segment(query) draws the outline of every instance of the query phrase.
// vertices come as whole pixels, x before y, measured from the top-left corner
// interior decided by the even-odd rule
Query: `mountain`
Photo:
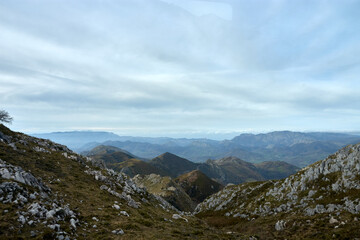
[[[120,136],[116,134],[110,132],[92,131],[70,131],[66,132],[39,133],[30,134],[33,135],[31,136],[47,139],[63,144],[67,146],[71,149],[79,153],[93,148],[99,145],[111,145],[108,143],[113,142],[114,146],[118,142],[142,143],[146,143],[155,145],[174,146],[181,146],[179,147],[187,146],[191,144],[195,141],[208,142],[216,142],[216,141],[203,138],[194,139],[180,138],[158,137],[144,137],[124,136]],[[161,152],[166,152],[162,150]]]
[[[109,132],[84,131],[71,131],[69,132],[56,132],[50,133],[30,134],[33,136],[39,138],[48,139],[55,142],[68,146],[72,149],[75,150],[80,148],[87,143],[91,142],[95,142],[100,143],[105,141],[114,140],[119,140],[119,136],[113,133]]]
[[[134,158],[138,158],[134,155],[133,155],[129,152],[119,148],[113,146],[99,145],[89,151],[81,153],[86,156],[98,156],[120,152],[124,154],[124,157],[126,157],[126,159]]]
[[[35,138],[21,133],[14,132],[0,124],[0,239],[120,239],[173,239],[207,239],[211,238],[228,239],[234,236],[210,227],[201,220],[192,216],[185,216],[180,213],[162,198],[149,193],[144,189],[138,187],[127,175],[108,169],[94,166],[91,160],[74,153],[65,146],[47,140]]]
[[[357,139],[359,138],[348,134],[338,133],[315,132],[305,133],[301,132],[281,131],[277,131],[264,134],[242,134],[236,137],[231,140],[232,142],[245,147],[255,147],[272,148],[278,146],[292,146],[296,144],[306,144],[319,141],[326,141],[337,142],[348,141],[352,139]]]
[[[226,184],[231,183],[236,184],[244,182],[257,181],[262,180],[266,180],[260,173],[254,164],[244,161],[236,157],[227,157],[217,160],[210,160],[205,163],[198,168],[210,177],[222,183]]]
[[[213,194],[219,191],[223,188],[223,185],[211,179],[199,170],[195,170],[184,174],[180,176],[175,179],[175,182],[178,183],[191,199],[191,200],[197,204],[202,202],[204,199]]]
[[[197,204],[194,202],[192,200],[189,196],[179,184],[169,177],[162,177],[159,175],[153,174],[142,176],[137,174],[133,179],[136,184],[141,187],[146,187],[147,191],[153,194],[160,196],[179,210],[188,212],[192,212],[195,208]]]
[[[150,141],[146,142],[146,138],[138,142],[133,142],[137,139],[130,141],[109,140],[102,144],[115,146],[130,152],[140,157],[151,159],[165,152],[170,152],[179,156],[190,160],[194,162],[204,162],[209,159],[217,159],[234,156],[248,162],[255,163],[266,161],[283,161],[299,167],[304,167],[335,152],[340,148],[360,141],[360,136],[351,134],[318,132],[307,133],[284,131],[280,131],[263,134],[242,134],[230,140],[218,141],[206,139],[174,139],[168,138],[161,141]],[[84,148],[88,150],[96,146],[96,143],[88,143]]]
[[[139,159],[132,154],[116,147],[108,146],[99,146],[87,152],[87,156],[94,162],[98,164],[103,164],[111,169],[125,173],[132,177],[138,174],[143,175],[148,175],[152,173],[162,176],[168,176],[175,178],[181,175],[195,170],[199,170],[209,177],[220,183],[225,184],[231,183],[236,184],[244,182],[284,178],[296,172],[299,168],[284,162],[270,162],[258,164],[254,164],[247,162],[235,157],[228,157],[217,160],[209,160],[204,163],[195,163],[171,153],[164,153],[155,158],[146,162]]]
[[[276,180],[246,183],[238,185],[228,186],[199,204],[196,209],[197,216],[205,220],[211,225],[226,229],[227,231],[238,232],[249,235],[255,235],[261,239],[355,239],[360,237],[359,227],[360,223],[358,218],[360,213],[360,144],[348,146],[329,156],[325,159],[317,162],[282,180]]]
[[[111,146],[106,146],[102,145],[94,148],[90,151],[86,152],[86,156],[92,160],[92,161],[97,163],[101,165],[102,164],[109,168],[119,172],[123,172],[132,177],[138,174],[147,175],[152,173],[164,175],[167,175],[167,173],[161,170],[142,160],[130,153],[119,148]]]
[[[176,177],[182,174],[193,170],[196,169],[196,168],[198,164],[192,162],[186,159],[177,156],[171,153],[167,152],[149,161],[149,164],[165,172],[171,177]]]

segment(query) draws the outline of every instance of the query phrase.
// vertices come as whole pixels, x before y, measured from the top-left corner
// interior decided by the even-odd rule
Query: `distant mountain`
[[[149,164],[169,174],[167,175],[174,178],[184,173],[194,170],[199,165],[186,159],[177,156],[171,153],[167,152],[149,161]]]
[[[209,160],[204,163],[195,163],[171,153],[167,152],[156,157],[147,162],[143,161],[132,154],[115,147],[109,146],[99,146],[88,152],[87,156],[96,162],[103,163],[107,167],[127,174],[130,176],[134,176],[138,174],[143,175],[147,175],[153,173],[162,176],[168,176],[175,178],[181,175],[195,170],[199,170],[210,178],[215,180],[223,184],[233,183],[235,184],[252,181],[259,181],[269,179],[277,179],[286,177],[296,172],[299,168],[284,162],[270,162],[258,165],[258,166],[235,157],[228,157],[217,160]]]
[[[139,158],[129,152],[119,148],[112,146],[98,145],[89,151],[81,153],[86,156],[93,157],[98,157],[103,156],[109,154],[119,153],[123,154],[118,156],[123,156],[124,160],[130,159],[133,158]]]
[[[219,160],[209,160],[204,164],[199,165],[198,169],[199,169],[208,176],[224,184],[232,183],[236,184],[244,182],[257,181],[266,180],[260,173],[256,167],[252,163],[246,162],[236,157],[227,157]]]
[[[253,147],[272,148],[282,146],[292,146],[296,144],[307,144],[319,141],[324,141],[339,142],[348,141],[352,139],[359,139],[359,137],[355,137],[351,135],[347,134],[337,133],[315,132],[305,133],[301,132],[281,131],[277,131],[264,134],[242,134],[232,139],[231,142],[245,147]]]
[[[83,131],[72,131],[70,132],[55,132],[51,133],[31,134],[31,135],[38,138],[48,139],[55,142],[68,146],[71,150],[76,150],[80,148],[86,144],[90,142],[97,142],[99,146],[101,142],[112,140],[120,140],[118,135],[115,134],[110,132]]]
[[[336,133],[307,133],[283,131],[264,134],[242,134],[230,140],[218,141],[202,139],[194,139],[190,141],[185,141],[187,144],[178,144],[178,139],[173,139],[169,142],[165,144],[158,144],[143,142],[135,142],[107,141],[106,144],[118,147],[126,150],[144,158],[153,158],[164,152],[170,152],[177,155],[195,162],[203,162],[209,159],[216,159],[233,156],[248,162],[257,163],[265,161],[284,161],[296,166],[303,167],[329,155],[335,152],[340,148],[360,141],[360,136],[348,134]]]
[[[281,162],[269,162],[257,164],[253,164],[242,160],[236,157],[227,157],[217,160],[209,160],[205,163],[199,164],[197,168],[211,178],[221,183],[226,184],[230,183],[237,184],[245,182],[260,181],[271,179],[280,179],[288,176],[297,172],[300,168],[287,163]]]
[[[213,194],[221,190],[224,186],[217,182],[211,179],[199,170],[195,170],[184,174],[180,176],[175,179],[175,182],[179,184],[189,196],[195,204],[201,203],[204,199]]]
[[[102,145],[96,147],[90,151],[86,152],[86,156],[92,159],[92,161],[97,162],[101,165],[103,163],[106,167],[117,171],[125,173],[132,177],[138,174],[146,175],[151,173],[160,174],[164,176],[168,174],[167,173],[157,168],[128,152],[116,147],[110,146],[106,146]]]
[[[67,132],[38,133],[31,134],[32,136],[45,139],[49,139],[55,142],[61,143],[78,152],[82,152],[90,149],[98,145],[113,145],[108,143],[112,141],[117,142],[146,143],[157,145],[162,145],[170,147],[175,146],[183,147],[191,144],[195,141],[208,142],[216,142],[216,141],[203,138],[195,139],[180,138],[158,137],[144,137],[124,136],[120,136],[116,134],[110,132],[92,131],[69,131]],[[162,150],[161,152],[167,152]]]
[[[299,167],[303,167],[327,156],[335,152],[342,147],[352,143],[360,142],[360,136],[352,134],[337,133],[315,132],[304,133],[304,132],[279,131],[263,134],[242,134],[230,140],[218,141],[206,139],[166,138],[167,137],[155,138],[141,137],[119,136],[113,133],[99,132],[72,132],[41,134],[33,134],[38,137],[47,138],[66,145],[78,152],[85,152],[99,145],[107,145],[117,147],[132,153],[140,158],[151,159],[156,157],[165,152],[170,152],[183,158],[188,159],[194,162],[204,162],[209,159],[218,159],[233,156],[252,163],[257,163],[267,161],[283,161]]]
[[[226,187],[217,193],[209,197],[203,202],[198,205],[195,211],[197,215],[211,225],[221,228],[223,223],[228,223],[225,228],[228,231],[238,231],[250,236],[256,235],[260,239],[355,239],[360,237],[359,228],[360,223],[358,218],[360,213],[360,144],[349,145],[324,159],[306,167],[295,174],[284,179],[259,182],[245,183]],[[269,163],[263,163],[261,167],[266,166],[267,169],[278,169]]]

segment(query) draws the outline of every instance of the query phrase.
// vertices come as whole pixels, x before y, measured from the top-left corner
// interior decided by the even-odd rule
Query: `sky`
[[[360,13],[360,0],[214,0],[210,1],[174,0],[12,0],[0,2],[0,109],[7,110],[14,119],[10,127],[15,130],[30,133],[79,130],[110,131],[121,135],[187,137],[218,137],[243,132],[268,132],[278,130],[307,131],[359,131],[360,115]]]

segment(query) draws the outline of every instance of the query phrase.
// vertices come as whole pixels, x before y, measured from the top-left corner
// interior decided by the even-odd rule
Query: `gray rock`
[[[330,224],[334,224],[340,222],[332,216],[329,221]]]
[[[275,229],[276,231],[280,231],[284,230],[286,226],[286,222],[283,220],[279,220],[275,225]]]
[[[77,223],[75,219],[73,218],[70,219],[70,224],[72,228],[76,230],[76,223]]]
[[[120,215],[121,214],[125,216],[129,217],[129,214],[125,211],[120,211]]]
[[[26,218],[22,215],[20,215],[18,219],[18,220],[21,224],[25,224],[26,220]]]
[[[123,235],[124,233],[125,232],[121,229],[116,229],[118,230],[113,230],[112,233],[118,235]]]

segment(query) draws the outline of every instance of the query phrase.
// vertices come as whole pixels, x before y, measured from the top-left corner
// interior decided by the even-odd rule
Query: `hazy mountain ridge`
[[[151,159],[165,152],[170,152],[179,156],[195,162],[204,162],[209,159],[217,159],[225,157],[234,156],[249,162],[256,163],[267,161],[284,161],[300,167],[303,167],[327,156],[335,152],[340,148],[360,141],[360,136],[350,134],[338,133],[314,132],[305,133],[299,132],[280,131],[263,134],[242,134],[230,140],[219,141],[206,139],[194,139],[154,138],[128,137],[118,137],[101,142],[99,140],[104,138],[91,138],[87,141],[84,141],[82,147],[75,146],[77,151],[87,151],[98,145],[109,145],[121,148],[134,154],[142,158]],[[74,132],[72,138],[76,139],[78,132]],[[54,140],[50,133],[47,137]],[[68,132],[64,135],[70,137]],[[69,147],[74,149],[74,145]],[[61,135],[57,132],[56,136]],[[69,141],[65,139],[63,142]]]

